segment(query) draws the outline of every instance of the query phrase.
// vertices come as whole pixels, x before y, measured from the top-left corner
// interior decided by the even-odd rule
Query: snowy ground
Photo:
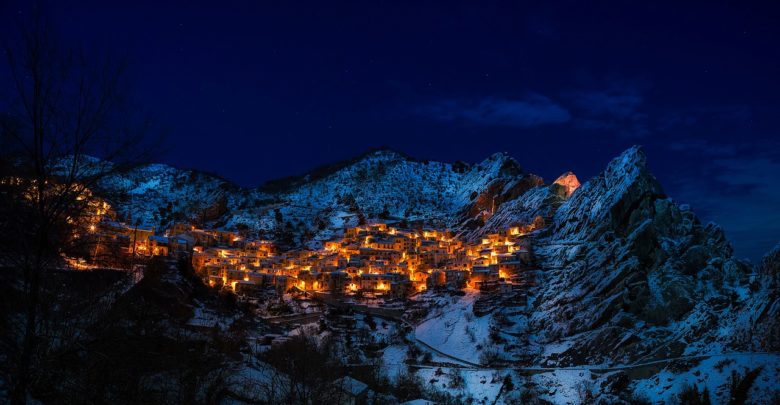
[[[535,375],[530,378],[536,386],[542,388],[539,391],[540,397],[555,404],[578,404],[583,403],[583,398],[586,390],[590,389],[593,385],[591,373],[586,370],[557,370],[552,372]]]
[[[418,340],[423,342],[450,356],[473,363],[480,364],[480,355],[483,349],[489,346],[489,329],[491,316],[476,317],[473,313],[473,306],[480,293],[472,290],[462,297],[454,296],[446,298],[452,302],[441,311],[434,311],[429,318],[416,327],[415,335]]]
[[[681,373],[675,373],[666,368],[656,375],[649,379],[640,381],[635,384],[635,392],[644,393],[647,398],[655,403],[667,403],[686,385],[691,386],[696,385],[701,393],[705,387],[710,391],[713,403],[728,403],[728,396],[730,380],[733,370],[742,376],[748,371],[763,367],[750,392],[750,399],[755,403],[777,403],[780,398],[780,354],[737,354],[725,356],[716,356],[702,361],[694,367]]]
[[[483,400],[487,403],[492,403],[498,394],[502,384],[503,374],[490,370],[465,370],[446,368],[440,368],[442,375],[437,375],[439,369],[422,369],[417,372],[425,384],[432,384],[438,389],[464,398],[471,397],[481,404]],[[462,378],[464,383],[462,387],[450,387],[453,373],[459,373]],[[497,403],[504,403],[501,400]]]
[[[406,358],[407,348],[405,345],[391,345],[383,350],[382,362],[384,370],[389,378],[393,381],[395,379],[406,370],[407,366],[404,362]]]

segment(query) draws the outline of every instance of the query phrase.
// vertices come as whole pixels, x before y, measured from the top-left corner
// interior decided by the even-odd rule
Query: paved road
[[[410,338],[432,352],[456,362],[452,367],[467,370],[514,370],[523,374],[537,374],[562,370],[567,371],[589,371],[593,373],[606,373],[616,371],[626,371],[631,370],[648,371],[659,370],[668,363],[680,360],[705,360],[710,358],[761,355],[776,355],[780,358],[780,353],[766,352],[738,352],[698,355],[680,356],[625,365],[606,366],[602,365],[585,365],[566,367],[527,367],[505,366],[486,366],[468,361],[440,350],[415,337],[415,326],[399,316],[398,317],[377,315],[375,312],[370,315],[381,317],[398,322],[411,327]],[[439,366],[414,365],[418,368],[439,368]],[[371,312],[361,311],[356,309],[356,312]]]
[[[273,317],[263,318],[266,322],[273,324],[303,323],[310,323],[318,321],[323,312],[313,312],[311,313],[285,315]]]

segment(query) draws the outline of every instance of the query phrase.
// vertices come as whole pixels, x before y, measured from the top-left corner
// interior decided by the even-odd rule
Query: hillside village
[[[396,395],[399,401],[447,394],[469,403],[513,403],[536,396],[554,403],[570,403],[596,395],[608,402],[633,403],[632,392],[655,398],[674,398],[684,387],[659,378],[661,368],[691,359],[703,362],[674,375],[682,381],[707,388],[720,399],[729,396],[729,378],[762,372],[754,399],[776,396],[777,357],[766,353],[776,348],[774,317],[763,308],[775,300],[776,282],[769,282],[771,262],[756,271],[736,259],[718,226],[701,224],[688,207],[669,200],[646,168],[643,151],[634,147],[612,161],[603,173],[583,185],[569,172],[548,185],[535,185],[534,178],[520,173],[500,175],[505,158],[489,159],[491,169],[472,168],[474,174],[495,176],[482,182],[452,183],[450,211],[432,220],[398,215],[395,209],[385,210],[384,199],[372,202],[362,183],[349,181],[352,165],[305,185],[340,186],[359,203],[321,207],[308,217],[286,207],[282,201],[304,201],[309,192],[293,190],[277,205],[257,209],[264,227],[241,226],[248,211],[227,212],[233,220],[199,220],[199,210],[180,206],[173,221],[149,221],[116,201],[80,189],[80,218],[70,218],[72,235],[58,278],[117,276],[117,295],[132,301],[119,307],[134,311],[141,304],[155,304],[154,310],[172,314],[160,318],[170,334],[170,319],[175,318],[176,334],[198,338],[214,349],[225,338],[236,339],[242,360],[236,376],[225,384],[241,396],[268,400],[276,378],[288,362],[268,363],[273,353],[297,354],[301,336],[333,343],[322,351],[338,358],[343,370],[328,376],[327,386],[357,385],[356,403],[370,395]],[[289,221],[318,227],[317,217],[325,226],[299,245],[286,243],[271,229],[286,229]],[[18,178],[4,178],[0,184],[28,192],[36,185]],[[396,166],[411,173],[438,166],[399,161]],[[698,328],[706,320],[713,325],[731,325],[741,333],[720,334],[721,328]],[[425,392],[403,393],[409,381],[427,387]],[[158,207],[170,205],[152,197],[137,206]],[[130,324],[119,332],[129,336],[147,331]],[[382,189],[415,196],[418,191],[382,185]],[[207,195],[213,184],[204,181],[192,195]],[[166,201],[180,201],[181,193],[168,195]],[[104,305],[84,304],[99,311]]]
[[[104,240],[103,247],[119,244],[126,255],[139,259],[157,256],[188,259],[197,273],[209,286],[225,288],[243,296],[253,296],[270,291],[280,295],[288,292],[326,294],[334,296],[365,296],[387,298],[402,298],[421,291],[438,288],[461,289],[466,287],[487,292],[510,292],[522,289],[527,278],[524,272],[533,266],[532,237],[544,224],[544,219],[538,216],[532,223],[517,225],[496,233],[488,234],[478,242],[466,243],[447,230],[427,228],[408,229],[388,221],[371,221],[364,225],[344,229],[342,237],[325,241],[320,249],[297,249],[283,251],[271,241],[248,238],[236,231],[199,229],[190,224],[177,224],[158,235],[155,230],[131,227],[116,221],[101,221],[89,228]]]

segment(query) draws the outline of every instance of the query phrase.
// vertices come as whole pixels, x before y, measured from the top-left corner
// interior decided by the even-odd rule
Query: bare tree
[[[38,361],[53,339],[43,331],[53,306],[48,300],[63,293],[51,279],[51,272],[62,265],[63,255],[82,250],[89,241],[87,225],[102,201],[95,193],[103,180],[130,168],[147,157],[148,145],[142,135],[147,133],[148,122],[135,120],[123,96],[124,65],[105,58],[87,57],[85,53],[66,49],[58,44],[49,22],[39,12],[23,28],[19,38],[5,47],[13,93],[12,108],[0,117],[0,264],[16,295],[16,307],[4,308],[2,348],[8,359],[3,374],[12,387],[11,403],[25,403]]]
[[[288,341],[274,347],[263,354],[262,360],[272,367],[270,374],[272,377],[267,387],[262,387],[266,394],[278,396],[283,402],[294,404],[325,403],[340,403],[344,395],[340,387],[334,385],[333,381],[345,374],[342,362],[337,357],[334,343],[328,339],[320,342],[311,330],[304,328],[299,334],[293,337]],[[278,398],[268,397],[272,402]]]

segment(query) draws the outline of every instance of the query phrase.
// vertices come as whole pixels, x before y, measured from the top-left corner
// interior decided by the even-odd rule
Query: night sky
[[[780,2],[675,2],[645,5],[635,2],[545,2],[531,6],[510,2],[377,2],[365,0],[353,3],[280,1],[268,2],[222,2],[220,7],[190,2],[42,2],[43,8],[66,42],[104,50],[129,59],[133,99],[154,115],[170,137],[160,160],[175,166],[212,171],[245,186],[256,186],[272,178],[303,173],[316,166],[355,156],[368,148],[386,145],[421,159],[478,162],[495,152],[507,151],[528,170],[551,180],[570,169],[584,180],[600,172],[611,158],[633,144],[644,144],[651,168],[672,198],[691,205],[703,220],[722,223],[740,256],[756,261],[780,239],[780,7]],[[0,1],[0,34],[11,39],[14,21],[29,11],[28,1]]]

